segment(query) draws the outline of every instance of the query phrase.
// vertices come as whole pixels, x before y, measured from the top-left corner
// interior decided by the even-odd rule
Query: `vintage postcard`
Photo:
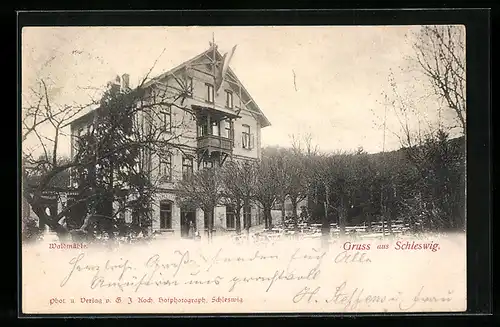
[[[23,314],[127,314],[356,313],[464,312],[467,308],[465,181],[466,81],[465,26],[456,25],[394,26],[97,27],[26,27],[22,29],[22,199],[21,293]]]

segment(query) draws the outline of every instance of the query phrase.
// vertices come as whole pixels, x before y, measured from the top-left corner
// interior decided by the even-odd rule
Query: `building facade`
[[[148,99],[155,99],[157,95],[169,100],[151,106],[150,110],[155,111],[154,119],[144,120],[156,128],[160,127],[175,146],[164,155],[154,155],[149,158],[152,169],[151,177],[157,187],[156,198],[153,205],[152,230],[183,237],[188,235],[190,225],[200,232],[205,231],[205,215],[201,209],[192,210],[183,207],[176,202],[175,185],[178,181],[187,178],[197,170],[206,167],[221,166],[229,160],[259,160],[261,156],[261,129],[271,125],[266,117],[228,65],[227,56],[222,56],[213,44],[208,50],[151,80],[142,86],[149,93]],[[230,231],[235,229],[234,213],[231,206],[219,206],[214,213],[214,227],[216,231]],[[92,121],[92,111],[71,122],[71,134],[79,137]],[[241,218],[250,214],[252,226],[263,222],[262,214],[256,205],[242,209]],[[129,90],[129,76],[125,74],[112,82],[124,92]],[[125,212],[125,221],[131,222],[130,212]],[[75,152],[76,144],[73,137],[72,146],[72,156]],[[150,115],[144,110],[140,115]]]

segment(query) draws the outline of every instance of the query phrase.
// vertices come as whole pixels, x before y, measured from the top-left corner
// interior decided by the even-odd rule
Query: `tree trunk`
[[[272,227],[272,220],[271,207],[266,207],[268,206],[264,207],[264,217],[266,224],[266,228],[271,229]]]
[[[297,201],[295,197],[290,197],[292,208],[292,215],[294,227],[294,229],[297,233],[298,229],[298,223],[297,206]]]
[[[339,213],[339,228],[340,234],[341,236],[345,236],[346,218],[346,213],[347,211],[345,205],[345,200],[344,195],[341,195],[340,198],[340,209],[338,215]]]
[[[325,191],[324,212],[324,216],[322,220],[322,237],[321,235],[322,241],[321,240],[322,245],[322,248],[327,249],[329,245],[328,243],[330,236],[330,226],[328,216],[328,209],[330,205],[329,198],[330,191],[328,183],[324,183]]]
[[[380,191],[380,211],[382,222],[382,229],[383,237],[385,237],[385,221],[386,209],[384,205],[383,196],[384,193],[383,186],[381,186]]]
[[[248,242],[249,240],[249,232],[251,215],[251,211],[250,210],[250,215],[244,213],[244,225],[247,237]],[[249,202],[247,198],[244,202],[244,210],[249,207]]]
[[[386,225],[386,210],[384,207],[382,210],[382,216],[381,214],[382,222],[382,229],[383,237],[385,237]]]
[[[210,208],[207,212],[208,216],[208,221],[207,236],[208,242],[211,243],[212,241],[213,222],[213,220],[214,208]]]
[[[286,219],[285,201],[285,199],[284,197],[281,201],[281,209],[282,223],[284,223]]]
[[[236,233],[239,234],[241,233],[241,217],[240,210],[236,210],[235,215],[235,225]]]
[[[325,210],[325,214],[322,220],[321,235],[321,244],[323,249],[328,249],[329,245],[330,231],[330,227],[328,219],[328,202],[326,201],[324,202]]]
[[[329,186],[325,184],[325,218],[328,222],[328,209],[330,206],[329,196],[330,194],[330,190]]]
[[[389,203],[389,205],[387,209],[387,212],[386,217],[388,234],[391,235],[392,235],[392,222],[393,210],[392,203]]]
[[[241,205],[236,205],[234,209],[235,209],[235,226],[236,232],[238,235],[241,234],[241,209],[242,209]]]
[[[392,227],[393,218],[395,215],[395,210],[396,210],[395,206],[396,192],[395,187],[392,183],[389,191],[388,212],[387,218],[388,226],[388,231],[391,236],[393,234]]]
[[[315,219],[316,217],[313,216],[317,203],[317,199],[316,192],[317,194],[316,185],[314,188],[310,188],[310,189],[307,200],[307,205],[308,213],[310,213],[311,219]]]
[[[365,218],[367,222],[367,231],[370,232],[372,231],[372,216],[370,212],[365,212]]]

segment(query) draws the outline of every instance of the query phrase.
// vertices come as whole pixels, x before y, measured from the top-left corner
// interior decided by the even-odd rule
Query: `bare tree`
[[[209,241],[211,241],[214,222],[214,211],[217,206],[222,203],[224,195],[224,184],[220,168],[216,167],[211,168],[205,168],[197,171],[189,178],[184,179],[178,182],[175,187],[178,201],[183,204],[200,208],[204,211],[208,218],[207,220],[208,226],[204,226],[207,228]]]
[[[273,172],[273,180],[274,184],[273,187],[276,192],[276,202],[280,204],[281,208],[281,219],[283,223],[286,218],[286,212],[285,203],[287,196],[287,170],[285,157],[286,158],[290,150],[281,148],[273,147],[267,147],[262,150],[262,156],[263,160],[268,160]]]
[[[324,189],[325,198],[324,205],[324,215],[321,220],[322,226],[322,246],[327,248],[330,231],[330,224],[328,219],[330,206],[331,182],[332,184],[334,170],[332,168],[333,158],[327,155],[321,156],[315,156],[312,161],[309,165],[309,169],[311,170],[311,177],[318,186],[322,185]]]
[[[151,69],[135,89],[124,92],[111,92],[114,85],[110,84],[104,94],[84,105],[75,104],[59,106],[52,104],[49,85],[41,79],[38,88],[30,88],[23,105],[23,142],[36,140],[36,147],[23,146],[23,196],[39,219],[41,224],[47,225],[61,237],[67,237],[69,233],[68,226],[60,223],[61,219],[67,217],[74,208],[83,202],[90,203],[101,195],[92,186],[82,193],[79,199],[58,212],[47,212],[43,197],[55,179],[61,174],[69,172],[86,172],[86,177],[95,180],[100,169],[101,176],[107,183],[107,190],[113,201],[114,193],[121,185],[117,185],[116,176],[132,175],[134,169],[139,169],[135,173],[148,177],[151,170],[151,156],[173,147],[178,147],[180,134],[176,133],[167,133],[163,124],[154,124],[154,115],[161,115],[155,110],[158,106],[179,107],[190,115],[190,111],[181,105],[185,92],[172,93],[158,90],[156,86],[145,87]],[[60,161],[59,149],[60,135],[67,135],[64,128],[75,118],[88,111],[95,113],[85,135],[73,135],[76,144],[80,144],[74,156],[66,161]],[[103,218],[98,215],[90,214],[73,235],[86,233],[87,228]],[[121,165],[120,169],[113,167],[123,159],[124,154],[136,158],[142,158],[135,164],[129,164],[126,168]],[[42,151],[42,156],[36,157],[32,154]],[[108,214],[109,227],[114,223]],[[168,126],[174,131],[176,126]]]
[[[386,117],[378,117],[378,121],[383,121],[384,135],[386,130],[398,138],[402,146],[406,148],[422,145],[430,135],[436,135],[438,129],[448,133],[458,127],[461,135],[465,135],[466,129],[466,75],[465,30],[464,26],[445,25],[423,26],[413,34],[412,45],[414,50],[413,55],[408,57],[406,68],[402,68],[402,72],[407,76],[415,77],[406,81],[399,80],[391,69],[389,76],[390,92],[383,92],[385,99],[383,105],[390,108],[401,130],[394,130],[386,126]],[[443,106],[453,113],[456,123],[443,124],[441,112]],[[421,111],[425,105],[427,111],[433,112],[437,118],[437,122],[427,118],[428,114]],[[418,93],[415,88],[424,86],[423,94]],[[424,102],[429,99],[433,102]],[[431,89],[425,89],[427,85]]]
[[[262,206],[264,213],[265,228],[271,228],[273,224],[271,212],[273,206],[277,199],[280,192],[280,182],[277,177],[278,175],[276,171],[280,168],[275,166],[275,162],[269,157],[263,157],[257,166],[256,173],[257,179],[255,184],[254,199]]]
[[[224,166],[222,175],[224,186],[224,201],[233,205],[235,209],[236,226],[236,231],[239,235],[241,231],[241,217],[240,213],[243,207],[249,205],[253,197],[254,193],[255,185],[257,181],[256,168],[255,163],[251,161],[239,161],[233,160],[228,162]],[[249,232],[250,222],[246,220],[244,222],[244,226],[247,232]],[[244,218],[247,219],[246,215]]]
[[[307,166],[316,153],[317,148],[312,148],[312,137],[309,133],[304,139],[305,148],[299,138],[294,135],[291,136],[292,142],[292,151],[285,157],[286,187],[286,192],[291,203],[292,209],[292,216],[294,223],[295,229],[297,229],[298,216],[297,211],[298,203],[306,199],[310,191],[311,173],[311,169]]]
[[[429,105],[434,106],[438,119],[437,125],[426,119],[426,115],[420,112],[421,100],[408,90],[415,84],[399,83],[392,73],[389,78],[391,93],[386,96],[386,105],[391,108],[399,124],[400,131],[389,131],[398,137],[407,159],[414,167],[418,175],[416,186],[418,190],[414,195],[419,201],[405,201],[409,203],[416,203],[417,207],[410,210],[416,215],[425,212],[424,220],[429,228],[448,228],[452,225],[460,225],[450,212],[457,212],[458,198],[463,199],[462,190],[454,191],[452,185],[463,185],[465,153],[457,143],[462,143],[466,130],[466,75],[465,52],[465,28],[461,26],[442,25],[444,26],[423,26],[414,36],[414,55],[409,59],[416,64],[417,72],[421,72],[433,88],[423,96],[435,95],[435,102]],[[387,185],[382,188],[381,203],[387,202],[392,208],[397,197],[397,189],[391,172],[385,171]],[[441,120],[441,109],[443,105],[454,116],[454,123],[443,124]],[[459,129],[462,139],[451,140],[452,133],[455,128]],[[389,216],[393,214],[389,211],[383,210]]]
[[[35,87],[29,88],[28,94],[24,94],[24,100],[22,114],[22,143],[29,142],[37,144],[31,147],[23,146],[22,160],[23,196],[39,219],[42,225],[47,225],[52,229],[62,235],[67,234],[67,230],[57,223],[57,217],[51,217],[56,213],[46,211],[45,201],[43,201],[43,193],[50,189],[51,184],[60,174],[66,172],[76,164],[71,161],[61,161],[58,150],[60,138],[63,133],[64,125],[85,110],[89,109],[98,102],[96,101],[81,106],[75,105],[60,106],[53,105],[50,96],[50,86],[42,78]],[[36,154],[41,152],[41,156]]]
[[[433,85],[435,94],[446,104],[448,108],[454,112],[458,125],[461,129],[463,135],[465,135],[466,129],[466,67],[465,44],[465,27],[452,25],[434,25],[432,26],[423,26],[416,35],[416,40],[413,46],[415,53],[414,58],[423,72],[429,79]]]

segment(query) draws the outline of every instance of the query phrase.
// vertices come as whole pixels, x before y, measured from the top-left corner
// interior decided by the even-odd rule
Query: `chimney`
[[[119,76],[117,75],[116,77],[107,83],[107,86],[109,90],[118,90],[119,92],[121,85],[121,81]]]
[[[124,92],[128,92],[130,90],[129,83],[129,78],[130,78],[129,74],[124,74],[122,75],[121,84],[121,91]]]

